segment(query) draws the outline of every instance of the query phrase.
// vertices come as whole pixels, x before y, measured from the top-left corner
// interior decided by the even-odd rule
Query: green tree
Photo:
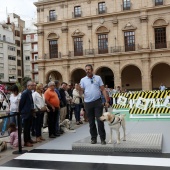
[[[32,80],[31,79],[30,77],[23,77],[21,81],[21,84],[24,89],[26,89],[27,83],[27,82]]]

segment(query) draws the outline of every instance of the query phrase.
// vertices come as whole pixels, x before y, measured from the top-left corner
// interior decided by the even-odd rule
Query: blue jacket
[[[32,91],[31,91],[27,89],[24,91],[22,92],[24,93],[22,93],[19,105],[19,112],[21,113],[22,117],[22,118],[26,119],[32,116],[32,112],[31,114],[32,109],[34,109],[34,105],[32,95]]]

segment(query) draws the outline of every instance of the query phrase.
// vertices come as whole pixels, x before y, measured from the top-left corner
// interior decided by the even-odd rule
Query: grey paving
[[[127,137],[131,134],[162,134],[163,139],[162,142],[162,153],[170,153],[170,144],[169,146],[170,140],[170,134],[169,130],[170,128],[170,122],[168,121],[139,121],[129,122],[130,121],[126,122],[126,131]],[[76,133],[70,133],[68,132],[61,136],[37,148],[38,149],[44,149],[63,150],[72,150],[72,144],[77,141],[80,140],[84,139],[88,137],[89,137],[89,128],[88,124],[84,124],[76,128]],[[105,127],[107,133],[109,132],[109,128],[106,122]],[[90,143],[90,137],[89,140],[86,142]],[[113,136],[114,138],[116,137],[114,136]],[[107,141],[108,143],[108,138]]]

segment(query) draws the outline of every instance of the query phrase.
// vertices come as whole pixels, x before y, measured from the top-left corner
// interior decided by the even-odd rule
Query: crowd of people
[[[11,116],[20,112],[21,114],[21,119],[23,131],[23,141],[24,141],[23,145],[27,147],[32,147],[34,143],[41,142],[45,140],[42,135],[42,127],[47,128],[48,126],[49,138],[54,138],[64,133],[60,127],[60,123],[67,119],[72,120],[75,114],[76,125],[84,124],[80,117],[80,113],[84,112],[83,113],[84,117],[84,121],[88,121],[85,113],[84,106],[83,101],[84,103],[83,94],[81,96],[78,88],[78,84],[72,85],[74,84],[68,84],[64,82],[60,83],[57,79],[56,81],[50,81],[47,85],[43,86],[43,84],[36,84],[35,82],[29,81],[27,83],[26,88],[23,92],[19,92],[18,85],[13,85],[10,90],[11,92],[9,99],[9,104],[9,108],[5,108],[4,101],[6,101],[5,97],[1,93],[0,100],[1,98],[0,105],[0,110],[9,110]],[[12,149],[19,146],[14,138],[18,139],[18,136],[16,132],[18,127],[18,123],[15,115],[11,117],[10,116],[9,133],[11,134],[10,141]],[[36,138],[34,141],[32,138],[34,135]]]

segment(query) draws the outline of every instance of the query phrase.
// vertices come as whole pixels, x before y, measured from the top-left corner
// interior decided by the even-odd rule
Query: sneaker
[[[106,145],[106,141],[105,140],[101,140],[101,145]]]
[[[96,139],[92,139],[91,142],[91,144],[96,144],[97,142],[97,140]]]

